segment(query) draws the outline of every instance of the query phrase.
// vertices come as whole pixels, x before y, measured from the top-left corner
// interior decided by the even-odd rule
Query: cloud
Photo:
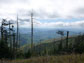
[[[84,20],[80,21],[70,22],[56,21],[58,22],[41,22],[37,20],[34,20],[34,28],[79,28],[83,29],[84,25]],[[30,28],[31,26],[31,22],[29,21],[30,22],[25,21],[23,24],[21,21],[20,26],[21,27],[26,28]]]
[[[75,14],[73,15],[77,17],[75,18],[84,18],[84,7],[80,7],[76,9],[75,9],[73,14]]]
[[[80,14],[84,14],[84,7],[82,8],[78,8],[76,11],[76,13]]]
[[[12,16],[16,16],[17,13],[24,15],[25,14],[23,13],[28,14],[25,16],[29,16],[28,13],[29,14],[32,9],[36,12],[33,13],[35,13],[35,17],[44,18],[70,18],[77,17],[77,18],[81,16],[81,15],[83,11],[84,10],[80,8],[84,6],[84,0],[0,0],[0,13],[2,16],[3,18],[3,14],[6,18],[8,14],[9,15]],[[79,13],[80,15],[78,16],[79,15],[75,15]],[[73,11],[75,11],[79,12],[77,13]],[[7,15],[5,16],[6,13]]]
[[[16,20],[17,14],[19,15],[19,18],[23,19],[19,21],[23,22],[21,23],[21,27],[30,27],[30,23],[26,21],[30,19],[30,15],[33,8],[34,18],[43,19],[55,19],[53,18],[58,19],[58,18],[62,19],[66,19],[79,18],[84,18],[84,0],[0,0],[0,18],[6,18]],[[83,26],[82,22],[83,24],[83,21],[71,22],[70,23],[66,21],[67,22],[63,22],[61,19],[61,21],[55,22],[49,22],[51,23],[45,22],[35,21],[35,22],[34,24],[35,27],[45,28],[46,27],[52,28],[59,27],[71,27],[69,26],[74,27],[81,27]],[[35,23],[39,23],[37,24],[35,24]],[[25,23],[24,21],[25,19]]]

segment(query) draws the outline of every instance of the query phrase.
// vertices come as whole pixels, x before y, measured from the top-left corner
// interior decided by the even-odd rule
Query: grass
[[[65,55],[51,56],[45,56],[37,57],[33,57],[29,59],[21,59],[23,60],[20,59],[11,61],[11,63],[84,63],[84,54],[79,55],[81,54],[72,54],[70,55]]]

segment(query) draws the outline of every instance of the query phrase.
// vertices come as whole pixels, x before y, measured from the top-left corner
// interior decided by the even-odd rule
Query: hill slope
[[[35,51],[42,52],[47,49],[46,48],[48,49],[46,50],[53,50],[54,48],[58,48],[59,43],[60,45],[61,38],[56,38],[58,39],[51,39],[42,41],[36,44],[35,43],[34,49]],[[29,49],[30,48],[30,44],[25,44],[27,45],[22,46],[22,48],[26,53],[28,48]],[[75,36],[71,37],[69,37],[69,44],[73,44],[74,42]],[[66,42],[66,38],[65,36],[62,40],[63,46],[64,47]]]

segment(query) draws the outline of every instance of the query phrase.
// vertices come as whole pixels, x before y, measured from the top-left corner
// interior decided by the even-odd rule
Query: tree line
[[[84,53],[84,34],[81,34],[74,37],[72,36],[71,38],[69,35],[70,32],[68,31],[66,31],[66,36],[63,40],[64,32],[62,31],[58,31],[57,34],[60,34],[61,38],[61,40],[57,41],[55,41],[49,44],[50,43],[46,43],[35,46],[34,45],[34,49],[33,47],[34,51],[33,55],[35,56],[39,56],[52,55],[59,55],[62,54],[60,55],[68,54],[72,54],[72,53],[76,54],[80,54]],[[30,48],[27,53],[26,51],[26,55],[24,55],[28,58],[32,56],[30,49],[31,50]]]
[[[1,28],[1,32],[0,30],[1,34],[0,37],[1,35],[0,40],[0,59],[4,58],[11,59],[15,59],[18,55],[19,49],[19,45],[17,39],[16,41],[17,37],[16,35],[17,35],[14,28],[14,23],[10,22],[12,21],[7,21],[6,19],[2,19]]]

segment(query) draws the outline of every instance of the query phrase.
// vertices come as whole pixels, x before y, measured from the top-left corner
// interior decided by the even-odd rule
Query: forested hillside
[[[34,49],[34,53],[37,55],[47,55],[45,54],[50,55],[64,54],[69,53],[67,54],[76,53],[83,53],[84,52],[83,47],[84,49],[84,40],[81,38],[84,38],[84,35],[81,35],[77,36],[73,36],[69,37],[68,41],[68,45],[67,42],[67,38],[65,37],[64,36],[61,41],[61,38],[56,39],[52,39],[39,42],[39,44],[35,44],[34,48],[32,49]],[[20,49],[23,49],[26,53],[28,48],[29,49],[30,49],[30,45],[25,45]]]

